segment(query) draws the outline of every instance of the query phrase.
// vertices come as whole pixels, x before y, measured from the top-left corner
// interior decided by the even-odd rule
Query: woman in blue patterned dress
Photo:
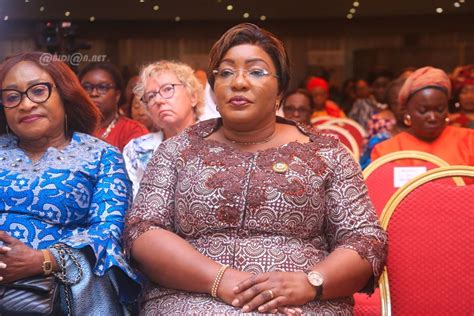
[[[83,274],[77,284],[71,286],[72,305],[69,311],[65,296],[61,295],[62,314],[69,312],[80,315],[93,315],[102,314],[119,315],[128,313],[127,304],[133,302],[139,288],[137,277],[124,260],[122,253],[121,237],[125,213],[129,205],[131,194],[131,184],[126,173],[122,156],[117,149],[91,136],[96,127],[100,114],[81,86],[74,73],[61,61],[44,62],[40,52],[19,54],[5,61],[0,70],[0,285],[33,276],[66,273],[66,278],[71,280]]]

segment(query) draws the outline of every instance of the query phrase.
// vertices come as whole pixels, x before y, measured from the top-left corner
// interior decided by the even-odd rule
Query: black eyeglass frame
[[[48,82],[41,82],[32,85],[25,90],[21,91],[17,89],[7,88],[9,89],[0,89],[0,105],[4,107],[5,108],[10,108],[8,109],[14,108],[20,105],[23,100],[23,96],[25,96],[31,101],[38,104],[41,104],[47,101],[51,97],[52,89],[52,88],[57,87],[56,85]],[[33,100],[28,94],[31,89],[38,86],[41,85],[45,85],[48,89],[48,94],[46,98],[44,100],[40,101]],[[17,104],[13,106],[5,106],[4,102],[3,101],[3,93],[7,91],[12,91],[16,92],[20,94],[20,97]]]
[[[140,99],[140,100],[144,105],[148,107],[151,100],[155,99],[157,95],[159,95],[164,99],[170,99],[174,96],[175,92],[175,86],[184,86],[184,84],[180,83],[176,83],[172,84],[165,84],[160,87],[157,91],[153,91],[153,96],[149,97],[147,101],[145,99],[145,93]],[[173,89],[173,91],[171,95],[167,97],[163,96],[161,92],[162,88],[167,87],[169,87],[170,85]],[[151,90],[150,92],[147,93],[151,93]]]
[[[95,89],[96,90],[98,94],[103,95],[107,94],[111,89],[116,89],[116,86],[113,84],[108,84],[104,83],[98,84],[85,83],[81,83],[81,85],[85,91],[89,94],[91,94],[94,90]],[[105,89],[105,90],[102,89],[106,88]]]

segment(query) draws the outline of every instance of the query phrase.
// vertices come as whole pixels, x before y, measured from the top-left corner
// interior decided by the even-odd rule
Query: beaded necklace
[[[103,134],[102,134],[100,138],[104,140],[108,137],[112,130],[115,126],[119,118],[120,117],[116,114],[115,118],[112,121],[107,127]]]

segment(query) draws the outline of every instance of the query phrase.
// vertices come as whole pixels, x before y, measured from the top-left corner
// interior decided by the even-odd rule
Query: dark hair
[[[214,89],[215,78],[212,70],[217,69],[228,50],[237,45],[248,44],[256,45],[263,49],[271,58],[277,71],[278,79],[278,89],[279,95],[284,95],[288,87],[290,79],[290,69],[289,60],[283,44],[280,40],[271,33],[251,23],[241,23],[227,30],[213,46],[210,51],[208,68],[207,72],[208,80],[212,89]]]
[[[94,62],[86,65],[81,69],[78,76],[80,81],[82,81],[83,77],[89,72],[96,70],[102,70],[106,72],[111,76],[113,81],[116,88],[120,93],[120,97],[118,101],[117,107],[124,104],[125,100],[124,81],[122,76],[118,68],[114,64],[107,62]]]
[[[367,82],[371,87],[375,81],[379,78],[386,78],[390,81],[392,81],[394,77],[393,72],[387,69],[382,69],[384,70],[380,70],[368,73]]]
[[[21,62],[26,61],[31,62],[47,72],[52,78],[64,105],[64,110],[67,116],[67,125],[68,129],[66,133],[68,137],[71,137],[73,132],[79,132],[92,134],[96,129],[101,116],[99,109],[94,104],[86,92],[82,87],[74,72],[64,63],[53,58],[52,61],[44,62],[43,52],[28,52],[15,55],[5,60],[0,67],[0,85],[2,84],[8,72],[16,65]],[[0,113],[0,134],[6,133],[6,119],[4,109]]]
[[[290,91],[286,93],[281,103],[283,106],[284,107],[286,103],[288,97],[289,97],[295,94],[301,94],[305,96],[309,101],[310,107],[312,111],[314,109],[314,105],[312,96],[306,89],[298,88],[296,89],[290,90]]]

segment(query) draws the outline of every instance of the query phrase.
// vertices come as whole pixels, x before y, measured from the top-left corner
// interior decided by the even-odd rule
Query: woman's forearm
[[[156,282],[165,287],[195,292],[209,293],[216,275],[221,266],[218,263],[201,254],[187,242],[177,235],[164,229],[154,229],[143,234],[134,241],[131,251],[132,257],[138,264],[140,268],[152,281]]]
[[[355,250],[339,248],[335,250],[324,260],[313,267],[313,269],[318,271],[324,276],[323,291],[323,299],[328,299],[349,296],[363,288],[373,274],[372,268],[369,262],[361,257]]]

